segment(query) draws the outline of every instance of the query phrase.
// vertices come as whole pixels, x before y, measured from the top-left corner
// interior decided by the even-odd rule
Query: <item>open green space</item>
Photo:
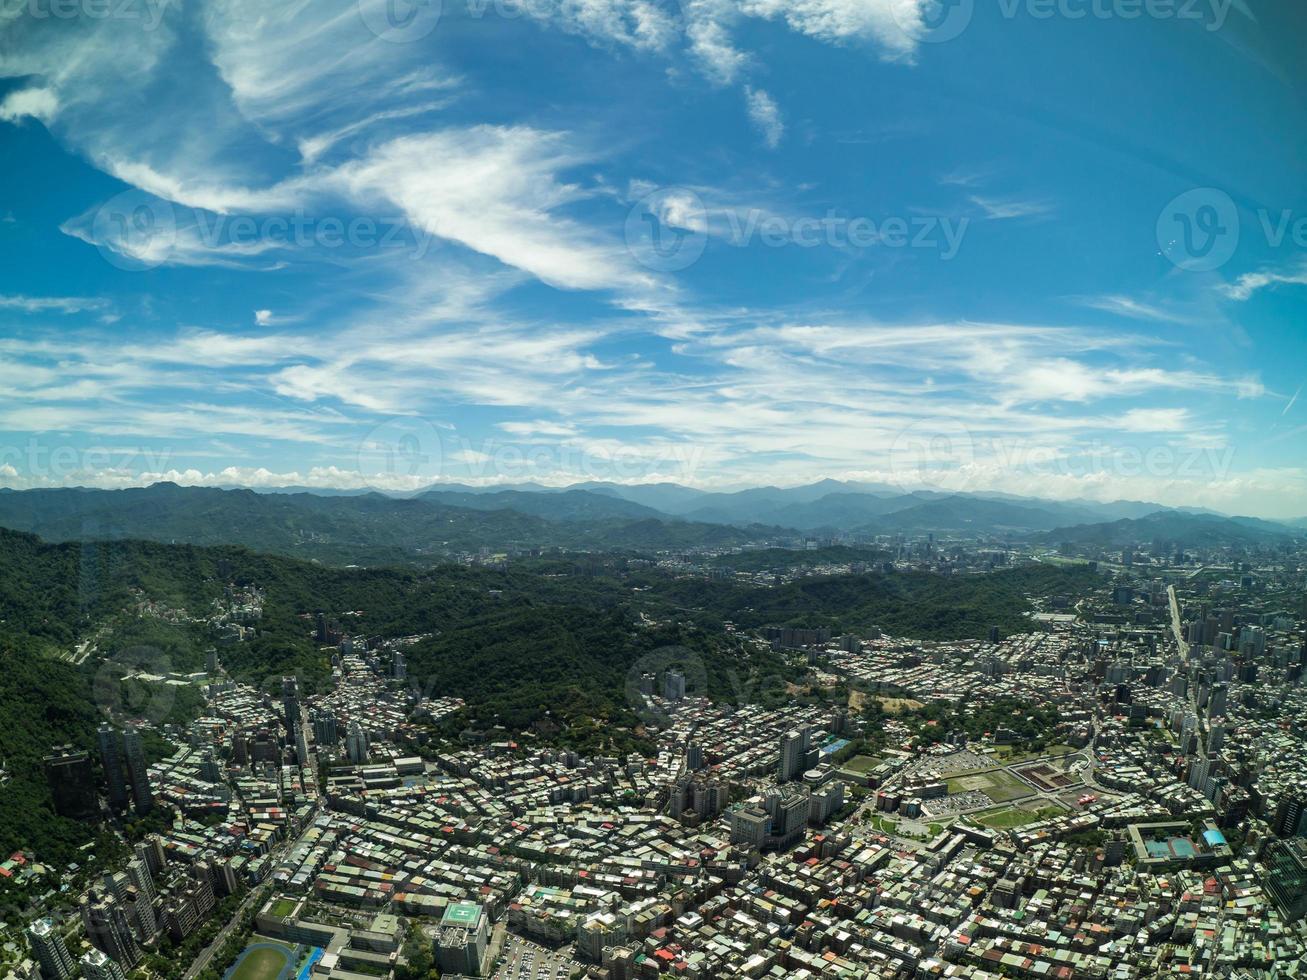
[[[248,950],[234,969],[228,980],[275,980],[290,962],[291,949],[280,944],[274,944],[261,941],[259,947]]]
[[[972,819],[983,826],[993,829],[1011,829],[1053,818],[1065,812],[1060,807],[1046,807],[1035,810],[1030,810],[1017,807],[1006,807],[972,816]]]
[[[1032,790],[1016,777],[1001,768],[987,771],[974,773],[949,778],[947,782],[948,792],[952,794],[974,791],[983,792],[997,803],[1002,803],[1032,794]]]
[[[269,910],[270,914],[277,917],[285,917],[290,915],[294,912],[297,903],[291,899],[285,898],[280,898],[273,902]]]
[[[850,772],[860,774],[864,774],[870,771],[880,764],[882,760],[878,758],[864,755],[858,755],[847,761],[843,764],[841,768]]]

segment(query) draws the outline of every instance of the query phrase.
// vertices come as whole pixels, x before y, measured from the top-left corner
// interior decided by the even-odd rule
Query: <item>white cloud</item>
[[[1006,220],[1018,218],[1044,216],[1055,210],[1050,202],[1040,200],[1005,199],[979,195],[973,195],[968,199],[983,210],[985,218],[992,220]]]
[[[397,139],[374,149],[366,158],[343,166],[329,181],[359,201],[385,200],[401,208],[416,227],[523,270],[552,285],[572,289],[616,289],[648,280],[635,272],[633,260],[615,241],[605,241],[585,226],[564,216],[563,209],[589,196],[581,186],[559,182],[556,175],[581,163],[586,157],[569,146],[564,134],[521,127],[482,126]]]
[[[1106,295],[1095,297],[1085,297],[1080,302],[1087,307],[1136,319],[1164,322],[1180,322],[1179,318],[1158,306],[1145,303],[1124,295]]]
[[[27,313],[55,312],[70,314],[88,311],[104,310],[109,304],[101,299],[73,297],[32,297],[20,295],[0,295],[0,309],[16,310]]]
[[[1270,271],[1243,274],[1232,284],[1222,284],[1219,288],[1229,298],[1236,301],[1246,301],[1256,292],[1267,287],[1277,285],[1307,285],[1307,263],[1302,263],[1297,269],[1282,272]]]
[[[773,98],[763,89],[746,86],[745,91],[748,114],[751,121],[760,132],[769,147],[775,149],[779,146],[785,131],[785,127],[780,110]]]
[[[740,0],[741,9],[747,14],[772,19],[783,19],[792,30],[825,42],[846,42],[856,40],[873,40],[881,46],[883,56],[890,60],[910,58],[924,29],[922,18],[923,0]]]
[[[45,123],[51,122],[57,114],[59,105],[55,92],[47,88],[32,88],[14,91],[8,94],[0,105],[0,119],[9,122],[16,122],[24,118],[33,118]]]

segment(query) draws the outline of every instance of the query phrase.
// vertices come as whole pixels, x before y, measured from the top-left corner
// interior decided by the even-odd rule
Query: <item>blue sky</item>
[[[0,12],[0,483],[11,486],[189,483],[411,488],[438,480],[474,483],[672,480],[711,488],[835,478],[1060,497],[1133,498],[1282,517],[1307,514],[1307,329],[1307,96],[1302,5],[1215,0],[526,0],[315,0],[311,3],[25,0]]]

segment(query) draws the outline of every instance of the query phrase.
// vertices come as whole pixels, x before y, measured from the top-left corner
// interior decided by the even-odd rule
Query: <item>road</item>
[[[1170,585],[1168,589],[1168,593],[1173,633],[1181,658],[1187,663],[1189,656],[1189,645],[1184,639],[1177,596],[1174,585]]]

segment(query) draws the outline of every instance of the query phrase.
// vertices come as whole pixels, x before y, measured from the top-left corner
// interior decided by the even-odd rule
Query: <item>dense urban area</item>
[[[5,787],[27,815],[4,822],[8,856],[0,865],[5,971],[24,980],[418,980],[438,976],[539,980],[660,978],[965,978],[1294,977],[1307,975],[1307,552],[1298,541],[1199,545],[1013,541],[994,535],[892,533],[707,545],[644,554],[474,550],[427,570],[337,569],[246,552],[132,542],[51,544],[13,534],[6,578],[30,600],[6,599],[9,626],[23,619],[32,674],[8,681],[23,738],[62,740],[6,751]],[[63,704],[41,684],[85,683],[90,704]]]

